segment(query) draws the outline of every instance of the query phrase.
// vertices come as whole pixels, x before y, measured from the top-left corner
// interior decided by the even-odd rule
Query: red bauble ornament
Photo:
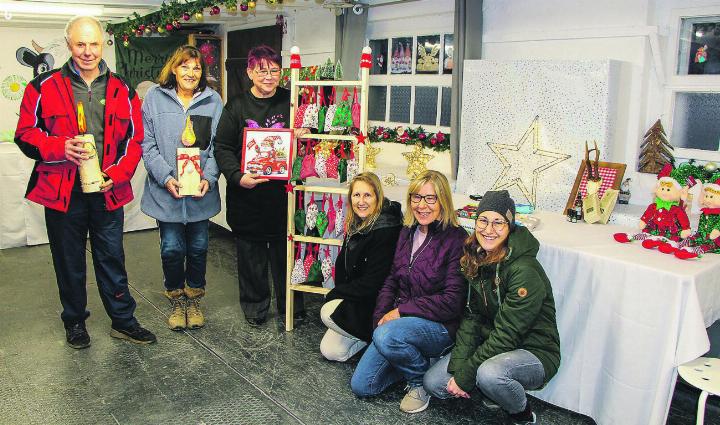
[[[172,25],[175,29],[179,29],[181,26],[180,22],[176,20],[175,19],[172,23]]]
[[[173,26],[171,23],[167,23],[165,26],[166,31],[172,31],[174,27]]]
[[[189,21],[191,18],[190,14],[186,12],[185,12],[182,17],[184,21]]]
[[[220,7],[216,5],[214,6],[213,6],[211,10],[211,14],[215,15],[219,15],[220,13]]]
[[[129,35],[127,34],[123,34],[122,39],[123,37],[123,41],[128,41],[129,39]]]
[[[135,30],[136,37],[137,36],[142,36],[143,32],[143,31],[138,28],[138,29]]]
[[[142,24],[141,25],[140,24],[138,28],[140,31],[144,31],[146,27],[146,25]]]
[[[243,4],[240,5],[240,9],[242,12],[246,12],[248,9],[248,5],[243,3]]]

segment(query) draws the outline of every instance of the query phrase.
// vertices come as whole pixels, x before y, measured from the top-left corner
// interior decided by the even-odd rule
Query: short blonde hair
[[[419,191],[421,187],[427,183],[431,183],[437,196],[440,207],[440,213],[439,220],[443,229],[449,226],[457,227],[459,226],[455,212],[452,199],[452,195],[448,180],[442,173],[434,170],[427,170],[417,177],[410,183],[406,197],[406,210],[404,216],[404,225],[410,227],[418,223],[412,211],[411,196]]]
[[[378,176],[371,172],[363,172],[354,177],[350,183],[347,196],[349,207],[346,214],[344,226],[347,234],[356,233],[363,230],[368,227],[372,226],[380,215],[383,207],[384,195],[382,185]],[[352,195],[356,182],[361,182],[365,183],[371,187],[377,199],[375,210],[370,213],[364,220],[357,216],[352,208]]]

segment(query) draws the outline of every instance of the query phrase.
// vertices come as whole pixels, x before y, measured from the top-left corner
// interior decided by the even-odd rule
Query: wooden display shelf
[[[337,140],[354,141],[358,140],[356,135],[343,135],[321,134],[309,133],[302,136],[298,137],[298,139],[306,139],[329,140]]]
[[[360,134],[368,135],[368,113],[369,69],[368,64],[372,52],[367,47],[363,51],[365,66],[360,67],[361,80],[334,81],[336,80],[299,81],[299,68],[290,68],[290,99],[298,99],[300,88],[304,86],[323,86],[358,87],[360,96],[359,101],[360,108],[359,127]],[[288,239],[286,250],[287,254],[286,287],[286,319],[285,323],[286,331],[293,331],[294,323],[293,317],[294,312],[293,291],[298,291],[319,294],[326,294],[330,289],[311,285],[295,285],[290,283],[295,256],[295,243],[311,243],[342,247],[343,239],[312,237],[296,235]],[[288,235],[294,235],[295,231],[294,224],[296,193],[300,191],[336,194],[342,196],[347,194],[347,185],[340,186],[298,185],[288,193]],[[357,143],[357,135],[323,134],[310,133],[298,138],[307,139],[349,141],[357,150],[358,172],[365,172],[365,145]],[[290,112],[289,127],[294,129],[297,106],[294,102],[290,102]],[[296,56],[290,60],[300,62],[299,49],[293,47],[291,56]],[[294,163],[297,152],[292,152],[290,162]]]
[[[320,286],[309,285],[303,284],[291,284],[289,286],[291,290],[304,292],[313,293],[324,295],[328,293],[331,289]]]
[[[355,81],[356,80],[311,80],[309,81],[300,81],[294,84],[298,86],[344,86],[351,87],[355,86],[360,87],[363,85],[363,82],[359,80]]]
[[[316,186],[302,185],[294,186],[294,190],[299,191],[336,194],[345,195],[348,193],[348,188],[344,187],[338,187]]]
[[[293,242],[315,243],[316,244],[325,245],[342,246],[343,240],[341,239],[330,238],[312,237],[305,236],[299,235],[295,235],[293,238]]]

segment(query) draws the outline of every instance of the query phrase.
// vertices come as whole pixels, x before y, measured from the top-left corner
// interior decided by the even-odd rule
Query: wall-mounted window
[[[672,55],[674,59],[666,87],[666,114],[662,119],[671,143],[675,148],[675,157],[714,161],[720,161],[720,8],[708,8],[704,10],[677,10],[672,14],[677,27],[675,42],[670,45],[673,50]]]
[[[681,18],[678,52],[678,75],[707,75],[720,74],[720,16],[707,17]]]
[[[672,143],[676,148],[695,149],[710,151],[718,151],[720,147],[720,93],[710,92],[675,92],[672,137]]]
[[[367,44],[372,48],[373,64],[370,71],[369,116],[372,125],[399,125],[422,126],[431,130],[439,130],[441,126],[445,132],[450,125],[450,87],[452,83],[453,51],[453,35],[440,31],[434,34],[388,34],[388,36],[369,39]]]

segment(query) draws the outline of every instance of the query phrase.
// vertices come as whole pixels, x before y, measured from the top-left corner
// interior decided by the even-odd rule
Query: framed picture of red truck
[[[243,136],[243,152],[240,167],[242,173],[256,174],[268,179],[287,180],[291,177],[292,169],[291,159],[294,142],[293,129],[265,128],[245,128]]]

